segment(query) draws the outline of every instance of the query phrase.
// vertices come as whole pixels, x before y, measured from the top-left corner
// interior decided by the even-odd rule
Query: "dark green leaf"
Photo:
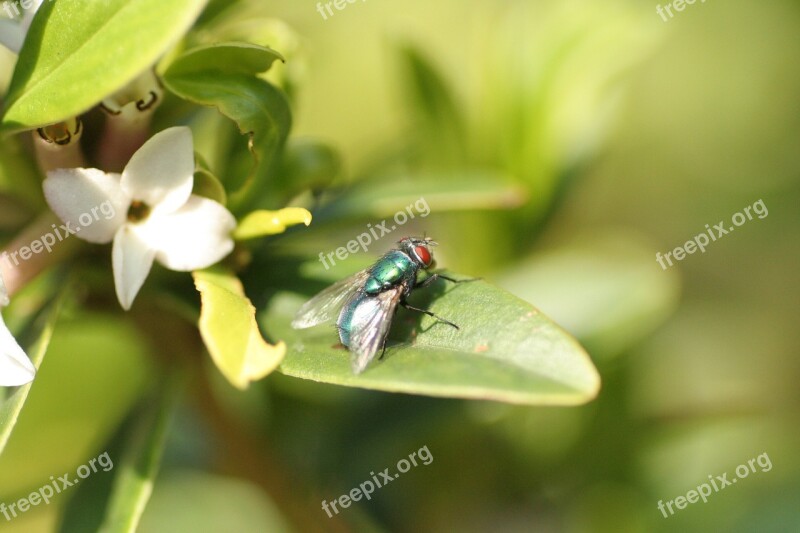
[[[337,152],[329,146],[313,141],[304,140],[299,142],[290,142],[287,146],[274,180],[270,181],[260,200],[263,204],[258,207],[273,208],[282,206],[297,195],[308,190],[316,193],[329,186],[339,174],[341,169],[341,161]]]
[[[183,99],[202,105],[215,107],[223,114],[235,122],[241,133],[250,136],[250,147],[257,160],[257,166],[249,181],[243,183],[224,176],[220,176],[229,193],[240,191],[247,185],[254,185],[267,176],[287,138],[291,125],[291,113],[285,97],[279,90],[255,75],[268,69],[279,56],[276,52],[268,48],[238,43],[229,43],[224,45],[206,46],[192,50],[177,58],[164,74],[163,79],[168,89]],[[240,196],[231,198],[232,201],[242,200]]]

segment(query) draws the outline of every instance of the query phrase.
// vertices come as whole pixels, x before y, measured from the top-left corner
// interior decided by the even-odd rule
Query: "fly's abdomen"
[[[417,268],[411,258],[403,252],[398,250],[394,250],[383,256],[370,270],[370,276],[364,286],[364,291],[368,294],[375,294],[384,290],[387,285],[392,286],[397,284],[405,279],[415,276]]]
[[[370,327],[370,319],[380,311],[378,299],[363,293],[359,293],[349,300],[341,310],[337,324],[340,340],[343,345],[349,347],[351,342],[351,337],[354,332],[365,327]]]

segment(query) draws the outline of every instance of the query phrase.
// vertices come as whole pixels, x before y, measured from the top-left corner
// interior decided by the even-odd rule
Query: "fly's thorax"
[[[364,287],[364,292],[368,294],[375,294],[404,282],[413,284],[416,278],[416,274],[420,267],[406,252],[399,250],[393,250],[386,254],[376,262],[370,270],[370,275]]]

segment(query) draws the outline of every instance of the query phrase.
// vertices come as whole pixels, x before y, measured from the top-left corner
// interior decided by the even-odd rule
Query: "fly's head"
[[[435,263],[431,247],[436,246],[438,243],[427,237],[422,238],[412,237],[405,237],[398,241],[400,249],[410,256],[421,268],[425,269],[432,268]]]

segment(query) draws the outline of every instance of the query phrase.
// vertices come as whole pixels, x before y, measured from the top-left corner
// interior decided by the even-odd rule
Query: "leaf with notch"
[[[255,172],[246,180],[223,180],[228,193],[241,192],[245,188],[266,177],[288,136],[291,125],[291,114],[287,100],[281,91],[255,75],[269,69],[275,60],[283,60],[278,53],[268,48],[245,43],[226,43],[195,48],[175,59],[163,75],[163,80],[167,88],[181,98],[200,105],[215,107],[224,115],[236,123],[241,133],[249,135],[249,146],[257,161]]]

